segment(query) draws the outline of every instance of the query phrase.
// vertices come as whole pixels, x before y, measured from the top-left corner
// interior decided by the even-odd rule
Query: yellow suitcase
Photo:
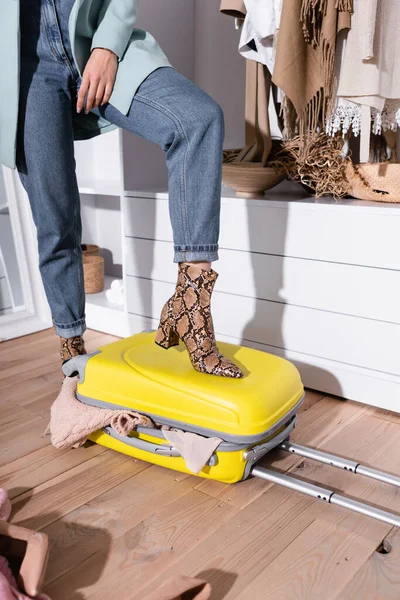
[[[65,375],[79,374],[77,397],[82,403],[105,408],[127,408],[148,416],[158,425],[166,425],[207,437],[217,437],[223,440],[198,476],[227,483],[237,483],[250,475],[257,476],[333,504],[338,504],[400,527],[400,517],[338,494],[333,491],[257,465],[258,461],[274,447],[400,487],[400,477],[362,466],[354,461],[291,443],[289,437],[296,424],[296,416],[303,399],[304,391],[300,376],[295,366],[285,359],[253,349],[226,343],[218,343],[221,352],[240,366],[244,373],[243,379],[232,379],[197,373],[192,366],[183,343],[166,351],[154,343],[155,332],[144,332],[103,347],[91,354],[76,357],[67,362],[63,368]],[[94,442],[139,459],[182,472],[190,472],[178,451],[169,445],[159,428],[139,428],[127,436],[121,438],[110,426],[90,436]]]
[[[128,408],[151,417],[156,424],[167,425],[209,437],[217,437],[224,440],[199,476],[229,483],[236,482],[248,476],[251,466],[269,450],[288,438],[294,426],[304,392],[298,371],[291,363],[281,358],[252,349],[224,343],[219,344],[221,352],[236,362],[243,370],[245,375],[243,379],[230,379],[198,373],[193,368],[183,343],[166,351],[154,343],[155,332],[144,332],[103,347],[93,354],[75,358],[64,365],[71,371],[79,371],[80,380],[77,391],[77,398],[84,403],[101,407]],[[91,439],[100,444],[143,460],[179,471],[188,472],[184,459],[170,447],[159,429],[139,428],[127,438],[122,438],[110,428],[94,433]]]

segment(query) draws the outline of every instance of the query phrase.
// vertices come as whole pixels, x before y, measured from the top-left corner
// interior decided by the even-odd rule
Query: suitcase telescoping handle
[[[312,484],[292,476],[258,466],[254,466],[251,471],[252,475],[302,493],[331,504],[335,504],[400,528],[400,515],[388,512],[376,507],[339,494],[334,490]],[[400,488],[400,477],[392,474],[379,471],[347,459],[311,448],[285,441],[277,447],[281,450],[323,463],[356,474],[362,475]]]

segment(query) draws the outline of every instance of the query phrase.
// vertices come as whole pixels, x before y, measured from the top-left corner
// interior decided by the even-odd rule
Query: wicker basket
[[[98,245],[94,244],[82,244],[81,246],[82,252],[84,256],[99,256],[100,254],[100,248]]]
[[[347,170],[347,175],[349,183],[349,194],[355,198],[362,200],[383,202],[400,203],[400,163],[372,163],[358,164],[354,165],[350,163]]]
[[[90,256],[84,254],[83,259],[84,279],[85,293],[90,294],[100,292],[104,290],[104,259],[100,256]]]

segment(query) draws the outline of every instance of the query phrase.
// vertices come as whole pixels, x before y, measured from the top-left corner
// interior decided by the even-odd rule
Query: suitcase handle
[[[120,441],[140,450],[169,457],[182,458],[181,453],[172,446],[166,444],[160,445],[145,441],[135,437],[125,436],[120,436],[110,425],[102,429],[103,432]],[[214,453],[207,463],[207,466],[215,466],[217,463],[217,457]]]
[[[110,425],[102,429],[103,432],[120,441],[140,450],[169,457],[182,458],[181,453],[172,446],[165,444],[155,444],[135,437],[125,436],[120,436]],[[215,466],[218,461],[217,457],[214,453],[207,463],[207,466]]]
[[[246,461],[251,462],[255,462],[261,459],[263,456],[289,438],[289,437],[296,425],[297,419],[296,414],[289,422],[282,431],[264,443],[253,447],[244,453],[244,457]]]
[[[181,457],[181,453],[172,446],[165,444],[155,444],[135,437],[127,436],[120,436],[111,426],[103,427],[103,432],[118,440],[130,446],[144,451],[169,457]],[[266,442],[262,444],[253,447],[244,453],[244,457],[247,462],[252,463],[256,462],[266,454],[280,444],[288,439],[296,424],[297,418],[296,414],[280,433],[274,436]],[[217,463],[217,458],[214,453],[206,465],[213,466]]]
[[[169,457],[181,457],[181,454],[173,447],[169,445],[165,444],[155,444],[132,436],[122,436],[117,433],[111,426],[103,427],[103,432],[120,441],[134,448],[155,454],[158,454]]]
[[[89,354],[78,355],[67,361],[66,363],[62,365],[62,370],[64,374],[68,377],[72,377],[78,375],[80,385],[84,382],[85,376],[85,372],[87,363],[91,357],[101,353],[100,349]]]

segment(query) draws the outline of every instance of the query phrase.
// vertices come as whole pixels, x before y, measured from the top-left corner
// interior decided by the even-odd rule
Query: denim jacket
[[[161,66],[170,66],[168,59],[156,41],[148,32],[135,28],[137,0],[76,0],[71,13],[69,23],[69,30],[73,54],[78,69],[81,75],[92,50],[97,47],[108,48],[118,55],[118,71],[110,103],[124,114],[128,112],[137,88],[150,73]],[[19,52],[19,0],[0,0],[0,164],[15,168],[16,138],[18,114],[20,57]],[[93,114],[89,114],[86,119],[79,119],[80,125],[74,128],[75,139],[87,139],[113,127],[104,118],[95,119]]]

